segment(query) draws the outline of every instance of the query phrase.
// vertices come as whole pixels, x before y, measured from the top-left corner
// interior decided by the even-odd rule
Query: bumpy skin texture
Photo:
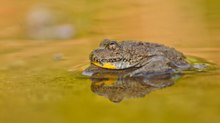
[[[172,71],[172,72],[177,71],[185,70],[191,68],[191,65],[185,60],[185,56],[180,52],[172,48],[162,45],[154,43],[137,41],[123,41],[119,42],[111,40],[105,39],[100,43],[100,47],[92,51],[90,55],[90,59],[91,63],[99,68],[109,69],[116,70],[123,70],[132,68],[136,69],[132,71],[127,74],[127,75],[132,76],[144,75],[148,73],[154,73]]]

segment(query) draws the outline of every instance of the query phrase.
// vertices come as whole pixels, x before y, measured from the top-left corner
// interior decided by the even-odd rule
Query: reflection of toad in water
[[[153,76],[127,77],[122,77],[125,71],[119,71],[109,72],[108,70],[100,72],[99,72],[94,69],[93,70],[94,74],[90,78],[92,82],[91,86],[91,90],[98,95],[103,96],[107,98],[111,101],[115,103],[118,103],[127,98],[135,98],[144,97],[144,96],[152,91],[163,88],[173,85],[175,81],[179,76],[180,75],[172,75],[169,73],[162,74],[157,76]]]

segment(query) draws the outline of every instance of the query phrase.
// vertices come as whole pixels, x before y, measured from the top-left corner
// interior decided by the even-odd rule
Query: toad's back
[[[173,62],[178,65],[185,64],[187,64],[186,60],[185,62],[185,57],[182,53],[178,51],[173,48],[168,47],[160,44],[147,42],[141,42],[127,41],[123,41],[119,43],[122,47],[123,48],[122,51],[126,51],[133,55],[131,58],[136,59],[139,57],[146,58],[148,58],[156,56],[163,56],[169,59]]]

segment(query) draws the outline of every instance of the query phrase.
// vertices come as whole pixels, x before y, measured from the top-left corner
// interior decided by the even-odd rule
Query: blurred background
[[[217,97],[220,95],[220,70],[216,70],[196,75],[188,75],[177,81],[175,85],[171,87],[153,92],[143,98],[124,99],[120,104],[115,104],[111,102],[105,97],[94,94],[90,89],[91,81],[81,75],[82,70],[89,66],[89,62],[88,57],[91,50],[97,47],[100,41],[106,38],[117,40],[140,40],[161,43],[176,48],[188,56],[195,56],[203,58],[219,66],[220,60],[220,0],[186,0],[182,1],[174,0],[113,0],[109,1],[105,0],[67,0],[63,1],[55,0],[0,0],[0,90],[0,123],[58,123],[89,122],[93,123],[102,122],[110,123],[114,122],[127,123],[131,122],[180,123],[215,123],[220,122],[220,98]]]

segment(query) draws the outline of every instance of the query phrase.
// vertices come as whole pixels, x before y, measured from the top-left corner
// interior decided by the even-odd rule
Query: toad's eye
[[[114,50],[118,48],[118,44],[116,42],[112,42],[108,44],[107,47],[109,50]]]

